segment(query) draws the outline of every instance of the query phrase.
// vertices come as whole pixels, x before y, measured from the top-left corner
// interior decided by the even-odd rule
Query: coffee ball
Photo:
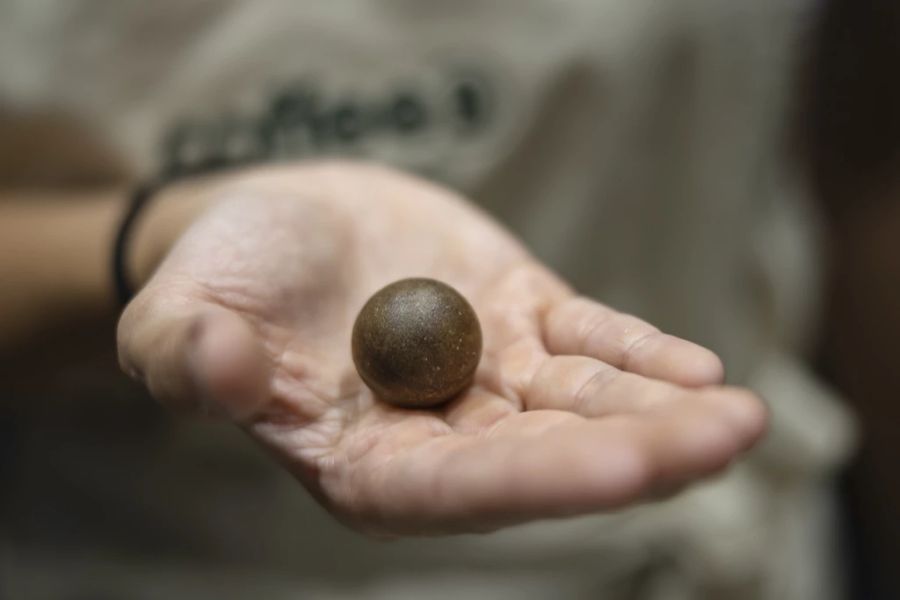
[[[359,375],[381,400],[400,407],[419,408],[436,406],[458,394],[471,384],[481,354],[482,338],[480,324],[472,307],[462,295],[447,284],[429,278],[408,278],[391,283],[374,294],[365,304],[356,319],[352,334],[352,355]]]

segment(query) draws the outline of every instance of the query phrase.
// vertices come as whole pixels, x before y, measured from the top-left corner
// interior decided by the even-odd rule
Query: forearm
[[[112,286],[111,257],[113,239],[127,203],[128,191],[123,185],[89,191],[0,192],[0,348],[0,354],[12,349],[35,333],[53,329],[56,325],[76,319],[107,315],[113,320],[117,310]],[[199,179],[169,185],[156,194],[142,211],[128,234],[126,270],[131,281],[139,287],[148,278],[175,240],[205,206],[205,197],[195,191],[207,181]]]
[[[108,270],[107,266],[112,237],[122,204],[122,190],[111,189],[71,192],[54,192],[0,193],[0,279],[3,283],[0,289],[0,348],[7,349],[36,332],[80,315],[94,315],[112,310]]]

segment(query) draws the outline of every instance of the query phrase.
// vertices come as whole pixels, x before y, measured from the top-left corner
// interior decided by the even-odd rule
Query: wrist
[[[205,179],[194,179],[169,183],[154,192],[140,212],[128,235],[126,261],[123,266],[128,280],[134,287],[135,291],[144,285],[183,233],[207,206],[209,201],[207,195],[202,193],[202,189],[207,185]]]

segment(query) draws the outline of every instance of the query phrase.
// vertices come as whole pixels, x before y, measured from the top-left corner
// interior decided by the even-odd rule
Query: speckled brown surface
[[[470,384],[481,355],[482,343],[481,329],[473,308],[456,290],[439,281],[423,278],[411,278],[395,282],[381,289],[369,299],[356,319],[352,336],[353,359],[360,376],[381,400],[403,407],[429,407],[442,403],[459,393]]]

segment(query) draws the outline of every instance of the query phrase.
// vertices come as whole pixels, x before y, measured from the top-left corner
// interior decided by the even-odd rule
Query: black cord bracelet
[[[135,294],[136,290],[127,272],[127,265],[129,257],[129,238],[139,215],[148,202],[168,180],[160,178],[156,178],[138,186],[132,193],[128,207],[119,224],[114,241],[112,256],[112,272],[115,295],[120,308],[124,308]]]
[[[225,168],[245,165],[256,161],[246,160],[233,161],[207,160],[200,163],[188,166],[179,166],[169,165],[153,178],[138,186],[132,192],[128,207],[121,220],[115,235],[112,256],[112,275],[115,295],[120,309],[124,308],[137,292],[128,275],[127,266],[129,255],[129,237],[140,214],[149,201],[165,186],[190,177],[203,176],[218,172]]]

